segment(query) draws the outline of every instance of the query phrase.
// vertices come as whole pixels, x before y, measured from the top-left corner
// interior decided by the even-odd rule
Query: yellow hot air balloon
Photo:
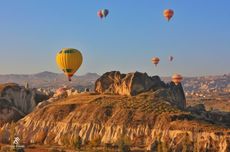
[[[177,85],[182,81],[183,77],[179,74],[174,74],[172,77],[172,82],[173,82]]]
[[[71,80],[71,78],[74,74],[80,67],[82,63],[83,59],[81,52],[75,49],[71,48],[63,48],[58,54],[57,52],[56,58],[56,62],[58,66],[65,74],[68,78],[70,82]]]

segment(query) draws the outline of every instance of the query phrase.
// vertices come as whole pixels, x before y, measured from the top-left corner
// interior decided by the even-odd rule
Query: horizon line
[[[63,73],[48,71],[40,71],[42,72],[30,73],[7,73],[1,74],[0,72],[0,76],[15,75],[34,75],[47,72],[49,73],[61,75],[66,75]],[[230,73],[224,73],[222,74],[215,74],[217,75],[213,74],[205,75],[189,76],[185,75],[183,77],[189,78],[196,77],[200,77],[215,76],[219,76],[230,75]],[[100,76],[101,76],[106,73],[108,72],[102,73],[104,74],[99,74],[95,72],[86,72],[85,74],[79,75],[73,75],[76,76],[83,76],[89,74],[96,74]],[[146,72],[139,72],[142,73],[146,73],[150,76],[154,76],[165,77],[170,77],[173,75],[167,76],[151,75],[150,75]],[[137,71],[133,72],[129,72],[123,74],[125,74],[138,72],[140,71]],[[110,72],[115,71],[117,70],[113,70],[111,71],[107,71]],[[122,71],[121,73],[123,73]]]

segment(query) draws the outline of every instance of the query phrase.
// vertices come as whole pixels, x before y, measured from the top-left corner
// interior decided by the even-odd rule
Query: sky
[[[118,70],[124,73],[137,71],[146,72],[150,75],[170,76],[174,73],[179,73],[185,76],[218,75],[230,73],[230,17],[229,0],[167,0],[19,0],[0,0],[0,74],[30,74],[44,71],[61,72],[56,65],[55,57],[57,52],[64,48],[75,48],[81,51],[83,55],[83,63],[76,75],[82,75],[88,72],[94,72],[100,74],[110,71]],[[163,10],[169,8],[173,9],[175,14],[171,21],[167,22],[163,16]],[[110,12],[107,18],[102,20],[97,17],[97,11],[103,8],[107,8]],[[151,62],[151,57],[158,56],[161,60],[156,68]],[[171,64],[168,59],[171,54],[175,59]]]

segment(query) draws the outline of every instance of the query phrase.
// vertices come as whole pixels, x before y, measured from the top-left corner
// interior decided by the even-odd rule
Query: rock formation
[[[18,120],[18,119],[23,117],[27,114],[33,111],[33,110],[38,103],[49,98],[45,95],[39,92],[34,89],[26,89],[26,88],[13,83],[7,83],[9,84],[4,84],[0,85],[0,121],[1,123],[5,122],[9,122],[13,120]]]
[[[18,110],[12,106],[12,104],[5,99],[0,99],[0,127],[4,124],[13,120],[18,120],[24,116],[24,113],[22,113]]]
[[[186,101],[182,85],[181,84],[177,85],[176,85],[172,82],[168,84],[166,84],[157,76],[149,77],[146,73],[134,72],[135,73],[122,74],[118,71],[111,71],[113,72],[108,72],[104,74],[96,81],[95,86],[95,92],[103,94],[111,94],[124,95],[133,96],[150,90],[154,91],[158,91],[159,95],[159,96],[163,96],[168,97],[168,99],[172,104],[176,105],[180,108],[184,109],[186,106]]]
[[[69,88],[65,87],[67,88],[61,88],[57,89],[55,93],[52,94],[48,100],[45,100],[37,104],[36,109],[42,108],[47,105],[59,100],[67,98],[67,97],[76,95],[80,93],[79,91],[74,89],[75,88]],[[85,93],[87,92],[82,92]]]
[[[151,78],[145,73],[136,72],[134,73],[122,74],[118,71],[111,71],[113,72],[108,72],[104,74],[96,81],[95,86],[95,91],[99,93],[117,94],[122,95],[132,95],[130,96],[136,95],[142,92],[145,92],[149,90],[154,87],[161,87],[164,85],[160,80],[158,77]]]
[[[185,109],[186,104],[182,84],[176,85],[172,82],[168,84],[163,83],[158,76],[150,77],[145,73],[138,72],[126,74],[122,74],[119,72],[114,71],[106,73],[96,81],[95,90],[98,93],[78,93],[73,90],[66,93],[64,97],[55,95],[50,99],[40,103],[35,110],[18,121],[15,126],[15,134],[21,137],[22,141],[25,145],[29,144],[66,145],[70,146],[80,135],[83,145],[99,139],[102,147],[104,145],[111,145],[116,146],[121,137],[127,137],[132,148],[142,148],[142,150],[156,151],[156,147],[164,147],[165,149],[179,151],[209,151],[222,152],[229,151],[230,147],[230,129],[227,123],[222,126],[222,121],[214,121],[221,119],[225,121],[229,121],[229,115],[222,117],[219,115],[207,115],[207,113],[202,105],[196,107]],[[12,127],[10,124],[5,124],[0,130],[0,143],[9,143]],[[10,100],[8,90],[3,87],[1,94],[8,98],[2,99],[2,107],[11,107],[16,104]],[[5,110],[1,113],[6,113],[9,111]],[[15,85],[8,87],[20,87]],[[20,112],[24,109],[19,107]],[[21,97],[26,98],[23,93]],[[25,100],[20,103],[27,103]],[[33,101],[35,106],[37,101]]]
[[[198,150],[207,149],[218,152],[226,152],[230,145],[229,141],[230,135],[230,129],[222,127],[218,127],[204,120],[201,121],[189,113],[172,106],[167,102],[168,98],[159,95],[157,92],[150,91],[136,96],[104,95],[95,95],[79,94],[73,97],[64,99],[63,101],[55,102],[36,110],[17,122],[16,127],[16,134],[22,137],[23,142],[25,145],[30,143],[51,145],[55,144],[64,145],[72,143],[79,135],[82,138],[83,144],[88,143],[98,137],[100,138],[101,144],[109,144],[116,145],[121,136],[125,136],[130,140],[130,144],[135,146],[154,151],[154,145],[158,142],[165,144],[168,149],[179,149],[184,145],[193,150],[197,148]],[[9,139],[3,137],[10,134],[10,125],[6,124],[0,131],[0,141],[7,143]]]
[[[168,84],[167,85],[170,91],[172,99],[171,102],[179,107],[179,108],[184,109],[186,108],[186,100],[183,88],[180,82],[178,85],[176,85],[172,82],[171,82]]]
[[[202,119],[206,119],[204,120],[211,122],[209,123],[214,123],[225,126],[230,128],[230,112],[223,112],[218,110],[206,111],[205,106],[203,104],[199,104],[192,107],[190,105],[186,110],[190,111],[190,112],[198,118]]]

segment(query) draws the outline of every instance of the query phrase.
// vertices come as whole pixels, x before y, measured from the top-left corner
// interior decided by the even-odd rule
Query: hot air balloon
[[[167,9],[165,10],[164,10],[163,14],[167,21],[168,21],[173,17],[174,13],[175,12],[171,9]]]
[[[182,81],[183,77],[179,74],[174,74],[172,77],[172,82],[173,82],[177,85]]]
[[[109,13],[109,10],[107,9],[102,9],[98,11],[97,14],[100,18],[104,18],[102,17],[106,18]]]
[[[152,63],[155,64],[156,67],[159,62],[161,60],[157,57],[153,57],[152,59]]]
[[[107,9],[103,9],[102,11],[103,17],[104,17],[107,18],[105,17],[109,14],[109,10]]]
[[[83,59],[81,52],[75,49],[71,48],[63,48],[58,54],[57,52],[56,58],[56,62],[58,66],[64,73],[68,78],[70,82],[71,80],[71,78],[77,70],[78,70],[82,63]]]
[[[102,10],[100,10],[97,12],[98,18],[99,16],[102,20],[103,17]]]
[[[169,61],[173,61],[174,57],[172,56],[170,56],[169,59]]]

